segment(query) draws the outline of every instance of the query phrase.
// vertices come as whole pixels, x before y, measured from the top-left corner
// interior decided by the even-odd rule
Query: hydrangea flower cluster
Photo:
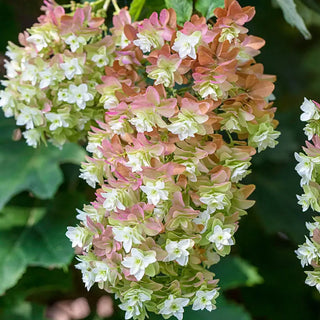
[[[320,212],[320,138],[319,136],[320,132],[318,128],[320,128],[320,105],[316,101],[305,99],[301,107],[302,112],[300,120],[307,122],[304,130],[309,140],[313,142],[306,141],[306,147],[302,147],[304,152],[295,153],[295,157],[298,163],[295,169],[302,179],[300,183],[304,192],[301,196],[297,195],[298,203],[302,206],[302,210],[306,211],[310,206],[313,211]],[[307,276],[306,283],[311,286],[315,286],[320,293],[320,222],[320,217],[313,217],[314,221],[313,223],[306,223],[310,238],[306,237],[306,242],[296,250],[296,254],[301,261],[302,267],[309,265],[314,267],[314,271],[306,271]]]
[[[275,109],[270,101],[274,77],[263,74],[263,66],[255,62],[254,58],[265,43],[261,38],[247,35],[248,31],[243,25],[254,17],[254,7],[241,8],[237,1],[225,0],[225,8],[215,9],[216,23],[209,26],[204,18],[195,15],[182,26],[177,26],[175,12],[171,9],[152,14],[149,19],[132,23],[128,11],[122,10],[113,19],[112,37],[117,47],[113,67],[106,66],[102,83],[96,87],[103,101],[108,101],[108,109],[103,120],[89,133],[87,150],[93,154],[82,167],[80,176],[94,188],[98,185],[95,201],[78,211],[79,226],[68,228],[67,235],[73,246],[83,250],[76,267],[81,270],[85,286],[89,290],[95,282],[100,288],[113,293],[121,300],[120,308],[126,311],[125,318],[144,319],[148,311],[160,314],[166,319],[172,316],[182,320],[184,307],[191,305],[193,310],[213,310],[218,293],[217,280],[209,268],[230,252],[239,220],[255,202],[247,199],[254,189],[254,185],[244,185],[239,182],[250,173],[250,159],[255,153],[276,145],[276,139],[280,133],[274,130],[277,123],[274,119]]]
[[[94,87],[101,83],[101,78],[104,74],[104,67],[113,65],[115,46],[110,36],[104,36],[104,19],[100,17],[95,17],[89,5],[77,8],[67,15],[63,7],[59,6],[52,1],[45,1],[44,14],[38,18],[39,22],[23,33],[18,36],[21,47],[9,42],[6,54],[11,60],[5,62],[7,80],[2,82],[5,88],[0,94],[0,104],[6,117],[15,117],[17,125],[25,129],[23,135],[28,145],[35,147],[42,141],[51,140],[54,145],[61,146],[67,141],[76,141],[86,138],[88,130],[95,120],[103,118],[105,104],[100,100],[101,96]]]

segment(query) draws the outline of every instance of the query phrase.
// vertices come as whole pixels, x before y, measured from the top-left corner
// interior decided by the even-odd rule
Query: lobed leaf
[[[311,35],[306,26],[303,19],[299,13],[297,12],[296,5],[294,1],[295,0],[276,0],[283,12],[284,17],[287,22],[291,25],[295,27],[302,33],[306,40],[307,39],[311,39]]]
[[[211,18],[214,15],[213,12],[217,7],[224,7],[224,0],[197,0],[195,4],[195,9],[198,11],[207,19]]]
[[[136,21],[138,20],[142,10],[145,4],[146,0],[133,0],[131,3],[130,7],[129,12],[132,18]]]
[[[185,24],[183,23],[189,20],[192,14],[193,8],[193,1],[191,0],[165,0],[166,7],[168,8],[172,8],[176,11],[177,17],[177,23],[181,25]]]
[[[256,268],[243,259],[239,257],[235,256],[229,256],[224,258],[216,265],[212,268],[218,279],[220,279],[219,284],[222,290],[227,290],[242,286],[251,286],[263,283],[263,278],[259,274]]]
[[[15,195],[22,191],[28,190],[33,193],[37,198],[44,199],[52,198],[60,185],[63,181],[63,176],[61,171],[59,165],[67,162],[76,164],[80,164],[84,160],[85,152],[80,146],[72,143],[65,144],[62,150],[52,146],[42,146],[36,149],[27,146],[24,141],[15,142],[10,139],[13,128],[10,121],[4,120],[0,122],[0,128],[3,132],[3,136],[0,140],[0,174],[1,178],[0,191],[0,209]]]

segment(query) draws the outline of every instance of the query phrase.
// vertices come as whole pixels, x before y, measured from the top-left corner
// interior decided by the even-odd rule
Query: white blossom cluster
[[[304,131],[307,136],[308,140],[312,140],[312,142],[306,141],[306,147],[302,147],[304,152],[295,153],[295,157],[298,162],[295,168],[300,177],[301,177],[300,184],[304,192],[302,195],[297,195],[298,200],[298,204],[302,206],[302,211],[307,211],[310,207],[313,211],[320,212],[320,141],[318,128],[320,123],[320,106],[316,101],[305,99],[300,109],[304,112],[300,116],[301,121],[307,122]],[[297,257],[301,260],[302,268],[309,265],[313,266],[314,271],[306,271],[307,276],[306,283],[311,286],[315,286],[320,293],[320,267],[319,263],[320,255],[320,217],[313,217],[314,221],[313,223],[306,223],[306,226],[309,231],[309,237],[306,237],[305,243],[296,250]]]
[[[104,67],[113,64],[115,47],[110,36],[103,36],[103,19],[93,17],[90,6],[79,8],[74,12],[66,14],[63,8],[48,2],[45,8],[45,14],[39,18],[39,22],[19,36],[21,47],[9,42],[6,54],[9,59],[5,61],[6,75],[7,80],[2,81],[2,85],[6,88],[0,92],[0,104],[6,117],[14,117],[18,126],[23,130],[22,134],[29,146],[37,147],[42,140],[45,144],[47,140],[60,147],[67,141],[76,141],[86,138],[86,134],[90,127],[95,121],[103,118],[104,111],[103,104],[99,101],[101,96],[95,88],[101,82],[101,78],[104,74]]]

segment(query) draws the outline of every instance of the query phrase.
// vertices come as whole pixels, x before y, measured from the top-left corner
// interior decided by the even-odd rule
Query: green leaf
[[[146,0],[140,15],[140,19],[151,17],[150,16],[154,11],[159,12],[166,7],[164,0]]]
[[[165,0],[166,7],[168,8],[172,8],[176,11],[177,17],[177,23],[181,25],[182,25],[191,18],[192,13],[193,9],[193,1],[191,0]]]
[[[241,286],[251,286],[262,283],[263,281],[256,268],[241,258],[234,256],[229,256],[225,258],[222,258],[218,264],[212,267],[212,271],[215,273],[217,278],[220,279],[219,284],[222,290],[227,290],[235,288]]]
[[[7,207],[2,209],[0,213],[0,230],[7,230],[14,227],[18,227],[28,225],[30,226],[38,222],[42,218],[45,213],[45,208],[34,208],[12,207]]]
[[[201,13],[206,19],[208,19],[214,15],[213,12],[217,7],[224,7],[224,0],[197,0],[195,4],[195,9]]]
[[[208,320],[250,320],[252,319],[251,315],[247,312],[243,306],[229,300],[227,300],[222,296],[220,296],[217,300],[217,309],[211,313],[207,312],[206,313],[211,317],[207,316],[207,318],[203,318],[201,319]],[[195,319],[199,316],[195,315]]]
[[[7,291],[5,297],[0,300],[0,309],[7,308],[15,304],[17,301],[26,300],[32,297],[34,301],[41,301],[44,296],[48,299],[55,298],[58,293],[70,292],[73,287],[73,277],[71,272],[67,272],[61,269],[57,269],[49,270],[45,268],[37,267],[29,267],[24,275],[14,287]]]
[[[45,317],[45,310],[43,306],[42,306],[25,301],[20,301],[14,305],[14,307],[4,309],[1,313],[1,318],[3,319],[26,320],[45,320],[49,319]]]
[[[319,13],[320,13],[320,5],[318,1],[316,0],[301,0],[302,3],[311,9]]]
[[[38,266],[50,268],[58,267],[59,268],[67,266],[71,261],[74,255],[74,251],[65,235],[67,226],[75,223],[74,212],[76,207],[80,207],[84,200],[82,196],[78,194],[71,195],[66,192],[63,195],[56,197],[54,202],[43,219],[32,225],[28,224],[23,227],[13,228],[9,230],[0,230],[0,294],[4,293],[7,289],[15,285],[25,271],[28,266]],[[6,214],[10,215],[15,213],[6,210]],[[30,217],[32,217],[32,209],[30,209]]]
[[[85,158],[85,151],[80,146],[71,143],[65,144],[62,150],[51,145],[47,147],[43,146],[36,149],[31,148],[23,141],[15,142],[9,139],[13,128],[10,121],[5,119],[0,122],[0,128],[4,135],[0,140],[0,174],[1,178],[0,191],[0,210],[10,198],[22,191],[29,190],[37,197],[41,199],[45,199],[52,198],[59,186],[63,181],[63,175],[59,167],[59,164],[68,162],[78,164]]]
[[[133,0],[130,6],[129,12],[131,16],[136,21],[138,20],[142,10],[145,4],[146,0]]]
[[[291,25],[295,27],[302,33],[306,40],[307,39],[311,39],[311,35],[306,26],[303,19],[297,11],[296,6],[294,0],[276,0],[283,12],[284,17],[287,22]]]

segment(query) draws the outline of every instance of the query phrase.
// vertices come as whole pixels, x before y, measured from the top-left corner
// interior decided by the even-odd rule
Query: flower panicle
[[[82,249],[77,268],[81,270],[84,283],[88,290],[96,283],[99,287],[115,294],[121,301],[120,308],[126,311],[125,318],[144,319],[149,311],[160,314],[166,319],[173,316],[181,320],[186,306],[190,305],[195,310],[214,310],[219,291],[217,280],[209,269],[230,253],[241,218],[255,202],[248,199],[255,187],[241,183],[250,172],[251,160],[255,153],[276,145],[279,132],[275,130],[277,124],[272,99],[274,77],[264,74],[262,65],[255,62],[254,58],[264,43],[262,39],[248,35],[244,24],[254,16],[253,7],[241,8],[237,1],[226,1],[225,9],[215,11],[217,22],[210,27],[204,18],[195,15],[182,26],[177,26],[175,12],[171,9],[152,14],[147,20],[132,22],[128,11],[123,9],[114,17],[110,35],[116,49],[112,66],[105,66],[105,74],[96,88],[100,96],[99,100],[105,110],[104,117],[89,131],[87,150],[91,155],[82,166],[81,175],[96,191],[96,199],[77,214],[80,221],[78,226],[68,230],[67,234],[73,245]]]
[[[301,195],[297,195],[298,203],[302,207],[302,211],[306,212],[309,208],[318,213],[320,212],[320,178],[319,174],[320,170],[320,133],[319,129],[320,121],[320,106],[318,102],[305,98],[300,108],[302,112],[300,120],[306,123],[304,128],[304,132],[307,137],[306,145],[301,153],[295,153],[295,157],[298,163],[295,168],[298,174],[301,178],[300,183],[304,193]],[[306,271],[307,277],[305,283],[311,286],[315,286],[320,293],[320,267],[319,263],[320,255],[320,217],[316,216],[313,223],[307,221],[306,226],[309,232],[308,236],[305,243],[299,246],[295,252],[303,267],[310,265],[313,267],[314,271]]]
[[[47,1],[43,7],[44,13],[32,27],[19,35],[20,46],[9,43],[6,54],[9,59],[5,61],[6,75],[7,80],[2,81],[5,89],[0,92],[0,104],[6,117],[15,117],[17,125],[24,129],[22,134],[29,146],[36,147],[47,140],[61,148],[66,141],[85,140],[90,127],[97,120],[102,120],[104,113],[103,103],[99,101],[101,96],[95,87],[102,83],[102,78],[105,74],[105,66],[112,66],[115,56],[115,46],[111,37],[104,34],[104,18],[95,17],[89,5],[76,8],[68,14],[64,8],[51,1]]]

